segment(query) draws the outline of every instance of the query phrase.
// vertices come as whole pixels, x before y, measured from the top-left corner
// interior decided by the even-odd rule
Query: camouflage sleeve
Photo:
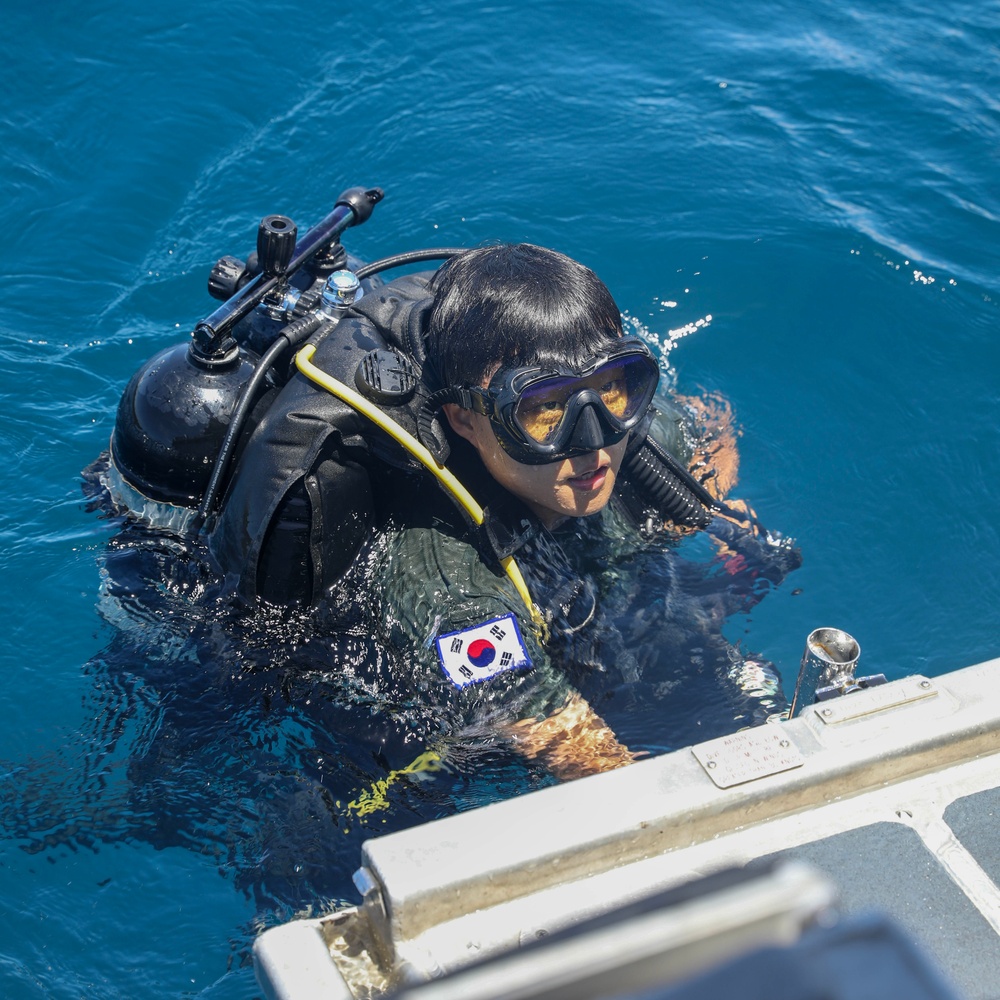
[[[517,592],[507,578],[491,571],[470,543],[432,528],[415,527],[403,529],[390,540],[382,572],[382,624],[389,645],[397,655],[396,668],[404,674],[396,680],[409,688],[448,725],[454,727],[486,723],[501,723],[550,714],[563,706],[574,691],[561,672],[555,668]]]

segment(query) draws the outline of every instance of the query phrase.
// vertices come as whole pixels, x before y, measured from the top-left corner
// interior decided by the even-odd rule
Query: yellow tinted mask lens
[[[596,383],[592,386],[598,393],[602,401],[612,415],[620,419],[627,417],[629,406],[629,393],[626,374],[622,365],[614,364],[600,370],[583,382]]]
[[[566,416],[570,400],[579,393],[587,391],[596,395],[612,417],[621,420],[628,420],[648,397],[649,368],[639,356],[632,359],[616,360],[603,365],[590,375],[583,377],[554,376],[542,379],[524,389],[515,409],[516,420],[526,435],[539,444],[549,443],[557,434]]]
[[[527,464],[542,464],[616,444],[645,416],[659,380],[659,368],[647,346],[638,338],[629,337],[607,345],[609,349],[585,362],[556,362],[501,368],[492,375],[489,386],[468,386],[453,390],[462,405],[488,417],[501,446],[516,461]]]
[[[554,436],[565,415],[566,405],[570,393],[545,393],[538,393],[537,399],[533,394],[530,398],[523,397],[517,408],[518,421],[527,435],[539,443],[545,443]]]

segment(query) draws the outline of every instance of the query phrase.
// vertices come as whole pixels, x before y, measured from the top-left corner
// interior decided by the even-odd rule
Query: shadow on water
[[[489,719],[448,732],[448,720],[422,702],[388,645],[380,643],[377,614],[364,599],[341,598],[311,612],[239,608],[223,595],[219,578],[200,540],[156,531],[111,511],[95,466],[84,475],[89,507],[118,526],[102,559],[100,612],[111,627],[111,641],[84,667],[90,685],[84,706],[91,725],[77,734],[78,748],[8,765],[0,803],[0,820],[23,851],[53,859],[66,850],[97,850],[101,844],[146,843],[158,850],[177,847],[211,858],[235,888],[253,902],[257,916],[232,945],[245,956],[256,930],[300,914],[354,900],[352,880],[363,840],[556,783],[543,766],[522,759],[489,725]],[[724,622],[755,604],[799,559],[794,549],[776,577],[750,570],[739,552],[721,556],[703,539],[612,552],[590,545],[591,570],[605,569],[601,604],[608,609],[600,641],[588,649],[592,667],[578,665],[573,681],[631,748],[656,754],[756,723],[785,706],[776,672],[767,662],[745,654],[722,637]]]

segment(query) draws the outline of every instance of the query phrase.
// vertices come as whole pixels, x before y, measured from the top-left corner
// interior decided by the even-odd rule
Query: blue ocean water
[[[344,754],[345,788],[371,777],[312,715],[273,724],[230,702],[226,684],[197,679],[173,691],[208,728],[180,729],[148,678],[158,665],[183,662],[154,623],[124,665],[114,625],[98,612],[103,555],[115,528],[83,509],[79,472],[106,446],[121,389],[136,368],[215,305],[204,293],[209,266],[223,253],[246,253],[261,215],[282,211],[306,227],[327,213],[340,190],[364,183],[387,191],[371,222],[350,234],[348,249],[364,259],[429,246],[516,238],[556,247],[596,269],[637,326],[670,352],[679,391],[718,393],[731,403],[741,428],[741,480],[738,488],[770,525],[797,539],[804,565],[727,634],[774,662],[793,683],[806,634],[820,624],[847,628],[862,644],[862,667],[891,675],[944,672],[1000,654],[1000,541],[992,503],[1000,482],[1000,4],[906,1],[478,4],[376,1],[356,10],[290,1],[239,8],[181,0],[166,7],[119,0],[8,9],[1,65],[0,151],[6,204],[0,296],[0,442],[8,459],[0,507],[0,590],[7,638],[0,668],[0,994],[9,997],[251,997],[257,993],[246,957],[255,930],[300,910],[312,892],[348,900],[360,843],[382,820],[347,828],[325,817],[319,788],[301,777],[301,796],[277,798],[284,824],[265,805],[300,776],[315,774],[324,746]],[[465,805],[521,790],[488,783],[464,791]],[[430,814],[417,795],[390,826]],[[288,815],[301,809],[301,842],[288,842]]]

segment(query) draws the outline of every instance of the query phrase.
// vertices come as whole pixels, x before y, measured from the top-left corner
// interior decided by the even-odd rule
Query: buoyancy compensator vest
[[[257,253],[244,262],[227,256],[213,268],[209,291],[226,302],[195,328],[191,343],[163,351],[134,376],[122,397],[111,449],[111,471],[125,491],[195,512],[190,524],[208,534],[210,546],[231,587],[248,600],[310,604],[342,578],[386,513],[380,496],[427,498],[430,469],[464,510],[472,539],[487,559],[504,565],[518,587],[516,567],[508,564],[525,527],[508,518],[499,487],[468,469],[478,488],[495,495],[485,511],[462,499],[464,488],[447,469],[449,439],[422,374],[433,272],[408,275],[383,285],[372,275],[398,264],[452,256],[456,249],[418,251],[360,267],[348,259],[338,241],[341,231],[368,218],[382,191],[353,188],[341,195],[333,212],[298,241],[291,220],[272,215],[261,222]],[[703,528],[722,507],[649,432],[652,413],[632,434],[619,476],[615,502],[638,528],[651,530],[665,522]],[[380,427],[380,412],[400,434]],[[301,344],[297,370],[290,358]]]
[[[242,594],[282,602],[310,602],[340,579],[377,523],[376,484],[406,490],[406,479],[419,476],[419,465],[359,411],[324,390],[299,372],[278,392],[245,445],[211,535],[211,549]],[[379,376],[406,363],[405,355],[390,351],[386,322],[404,330],[411,315],[428,309],[427,275],[408,276],[366,294],[337,324],[320,327],[310,339],[312,365],[342,383],[360,391],[416,433],[412,405],[418,385],[416,377],[391,380]]]

